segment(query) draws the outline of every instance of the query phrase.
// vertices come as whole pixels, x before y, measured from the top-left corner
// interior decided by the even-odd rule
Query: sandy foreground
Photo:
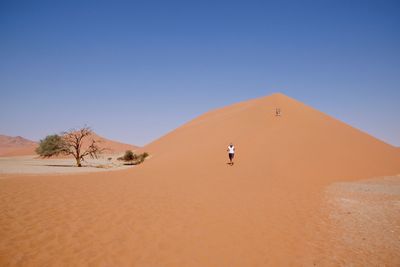
[[[11,175],[20,174],[69,174],[106,171],[126,169],[133,166],[126,165],[116,159],[120,154],[110,154],[108,155],[102,155],[97,159],[93,159],[89,158],[84,161],[81,168],[77,168],[75,160],[73,158],[55,159],[42,159],[35,155],[29,156],[5,157],[0,157],[0,174],[13,174]]]
[[[335,183],[326,187],[324,196],[319,211],[314,219],[316,224],[315,244],[319,244],[312,253],[317,256],[314,261],[315,265],[326,266],[332,265],[339,266],[400,266],[400,175],[389,177],[384,177],[354,182],[345,182]]]
[[[288,266],[398,266],[400,262],[400,176],[387,177],[355,182],[342,182],[324,186],[314,186],[312,190],[300,193],[294,188],[281,188],[282,183],[255,183],[232,175],[228,182],[225,178],[211,179],[194,177],[190,183],[187,179],[147,176],[145,168],[114,172],[104,172],[95,174],[15,177],[0,179],[0,266]],[[226,167],[226,171],[232,171],[234,167]]]

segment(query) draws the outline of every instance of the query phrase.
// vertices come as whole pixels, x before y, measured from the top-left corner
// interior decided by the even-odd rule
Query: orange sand
[[[133,151],[137,149],[139,147],[132,145],[123,143],[112,140],[110,140],[98,135],[95,133],[94,132],[90,138],[99,141],[99,145],[103,148],[105,148],[108,150],[105,152],[110,153],[115,153],[124,152],[127,150],[131,150]]]
[[[0,179],[0,265],[45,266],[282,266],[312,266],[324,257],[318,247],[330,241],[315,237],[315,231],[323,226],[316,220],[325,188],[332,183],[400,173],[400,154],[397,149],[328,116],[281,94],[240,103],[207,113],[143,148],[152,154],[152,158],[135,168],[123,171],[67,176],[31,176]],[[237,153],[234,166],[227,165],[226,147],[230,142],[235,143]],[[275,107],[282,108],[282,117],[275,117]],[[351,261],[351,254],[343,254],[344,262]],[[395,261],[388,258],[383,260],[388,266]]]

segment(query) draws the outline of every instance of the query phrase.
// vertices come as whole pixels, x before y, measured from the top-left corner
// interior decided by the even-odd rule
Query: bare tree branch
[[[84,149],[84,141],[94,133],[89,127],[86,126],[78,130],[73,129],[63,133],[64,146],[63,150],[65,154],[73,155],[77,162],[77,166],[81,168],[81,161],[84,161],[85,156],[89,156],[92,158],[97,158],[100,153],[104,152],[105,149],[101,148],[98,144],[99,142],[93,139],[91,140],[89,145]]]

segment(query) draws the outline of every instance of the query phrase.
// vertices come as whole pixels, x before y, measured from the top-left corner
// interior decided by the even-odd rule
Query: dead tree
[[[84,140],[88,139],[94,133],[89,127],[85,127],[78,130],[71,130],[62,134],[63,144],[63,154],[72,155],[76,159],[76,163],[78,167],[82,166],[81,162],[84,161],[85,156],[90,156],[92,158],[98,158],[98,155],[104,151],[98,144],[100,142],[93,139],[89,139],[88,145],[84,145]]]

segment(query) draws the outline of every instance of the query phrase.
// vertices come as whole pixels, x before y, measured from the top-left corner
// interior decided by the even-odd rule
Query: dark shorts
[[[229,159],[232,160],[233,160],[234,156],[234,153],[229,153]]]

